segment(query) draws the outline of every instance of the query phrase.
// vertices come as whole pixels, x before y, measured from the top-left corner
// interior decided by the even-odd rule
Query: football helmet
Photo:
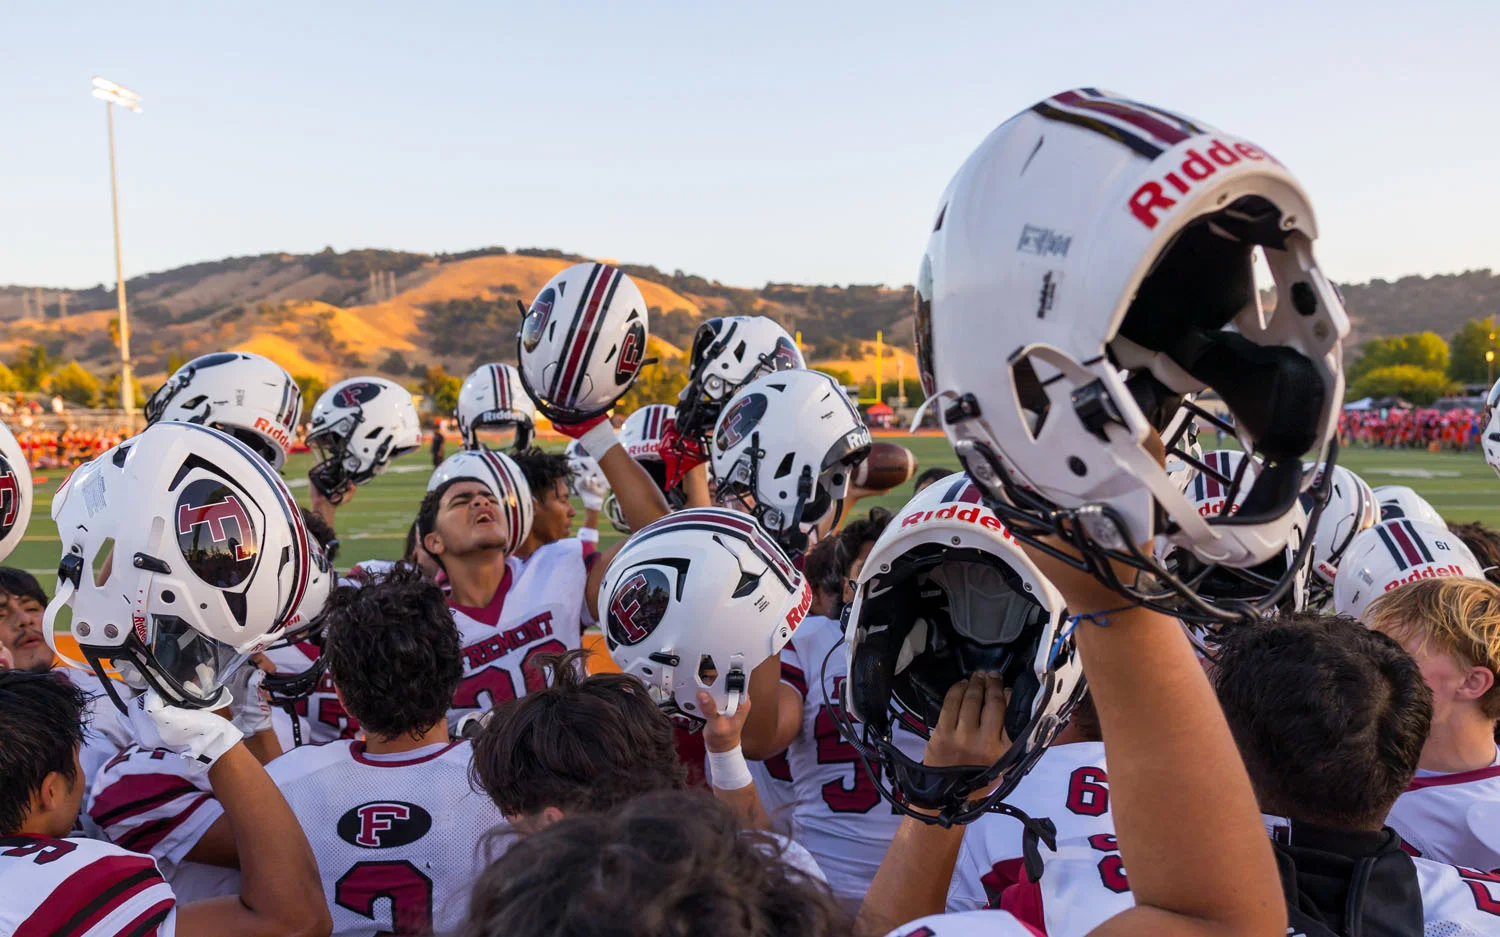
[[[1398,485],[1384,485],[1374,487],[1372,491],[1379,507],[1379,520],[1384,521],[1403,518],[1421,521],[1447,530],[1447,523],[1432,505],[1408,486]]]
[[[675,409],[665,404],[649,404],[635,411],[624,422],[619,434],[620,444],[647,472],[665,496],[670,510],[678,510],[686,504],[686,497],[680,480],[669,487],[666,462],[663,457],[663,450],[669,443],[669,429],[675,420]],[[629,534],[631,529],[613,492],[606,499],[605,511],[613,527],[619,532]]]
[[[534,505],[532,493],[521,469],[509,456],[488,450],[462,450],[445,459],[430,477],[426,490],[430,493],[449,481],[460,479],[474,479],[482,482],[489,487],[502,511],[510,534],[504,551],[508,555],[512,553],[529,537],[534,513]]]
[[[488,427],[511,428],[514,433],[511,449],[524,450],[530,446],[534,437],[536,406],[528,395],[516,369],[509,364],[493,363],[482,366],[469,375],[460,389],[455,414],[464,448],[475,449],[484,447],[477,432]]]
[[[268,358],[248,352],[221,352],[198,357],[180,367],[146,402],[145,415],[148,425],[161,421],[178,421],[207,425],[237,437],[279,471],[289,453],[302,410],[301,390],[288,373]]]
[[[0,560],[5,559],[21,541],[29,524],[33,505],[33,483],[26,454],[8,427],[0,422]]]
[[[365,484],[384,471],[390,460],[420,449],[423,437],[418,416],[411,393],[388,379],[377,377],[358,377],[341,381],[323,393],[314,405],[306,438],[307,445],[319,454],[319,462],[309,470],[309,481],[334,504],[339,504],[354,486]]]
[[[1487,396],[1481,418],[1482,424],[1481,446],[1487,463],[1500,476],[1500,415],[1496,415],[1500,408],[1500,380],[1497,380]]]
[[[597,461],[587,453],[580,440],[570,440],[564,451],[570,470],[570,491],[573,496],[582,498],[582,491],[585,486],[597,492],[609,493],[610,485]]]
[[[724,404],[749,382],[760,376],[777,371],[806,368],[805,360],[792,337],[775,321],[765,316],[733,316],[706,320],[696,331],[689,358],[689,381],[680,393],[677,408],[677,428],[685,436],[706,440],[716,422]]]
[[[1044,100],[997,127],[962,165],[941,198],[917,278],[915,326],[920,378],[961,461],[1014,535],[1092,573],[1131,600],[1174,615],[1216,620],[1256,616],[1262,609],[1208,602],[1139,547],[1160,533],[1207,564],[1251,567],[1280,554],[1298,517],[1295,505],[1317,476],[1302,467],[1304,452],[1328,462],[1343,392],[1340,342],[1350,327],[1339,296],[1312,256],[1317,227],[1308,198],[1294,177],[1264,148],[1162,109],[1085,87]],[[1233,422],[1219,420],[1261,464],[1253,486],[1230,516],[1201,517],[1151,452],[1150,437],[1165,428],[1183,396],[1209,390],[1221,398]],[[1263,305],[1252,267],[1259,250],[1275,283],[1275,305]],[[1055,535],[1082,556],[1082,561],[1046,543]],[[1136,576],[1116,576],[1111,560],[1136,568]]]
[[[748,680],[754,668],[781,650],[804,619],[812,602],[810,588],[784,552],[747,516],[719,508],[697,508],[668,515],[642,528],[627,540],[605,571],[600,596],[606,647],[620,669],[641,679],[658,705],[682,727],[697,730],[705,724],[695,697],[700,688],[710,692],[720,713],[733,716],[748,690]]]
[[[204,426],[170,421],[157,423],[76,470],[52,502],[62,546],[57,592],[44,614],[44,633],[50,642],[59,611],[70,607],[70,632],[117,705],[124,709],[104,662],[110,661],[135,689],[152,688],[173,706],[213,708],[224,704],[223,682],[247,657],[280,639],[288,627],[317,616],[332,587],[332,575],[319,575],[317,557],[296,502],[277,473],[239,439]],[[111,557],[108,575],[100,578],[106,557]]]
[[[1375,598],[1401,585],[1423,579],[1450,576],[1485,579],[1483,568],[1465,544],[1445,528],[1418,519],[1398,518],[1383,521],[1356,535],[1340,562],[1334,583],[1333,602],[1336,613],[1359,618]]]
[[[1340,465],[1333,468],[1328,502],[1313,533],[1311,600],[1315,606],[1326,606],[1332,597],[1332,589],[1341,559],[1356,536],[1380,520],[1378,503],[1373,491],[1365,481],[1346,467]]]
[[[1062,597],[1029,559],[964,474],[956,473],[931,485],[897,512],[865,560],[845,622],[848,668],[841,731],[858,750],[883,793],[903,813],[907,804],[943,811],[940,818],[918,817],[945,824],[969,822],[988,811],[1016,812],[1002,803],[1050,744],[1084,691],[1083,673]],[[977,671],[998,671],[1011,692],[1004,723],[1011,747],[992,765],[940,768],[928,767],[902,753],[891,736],[898,722],[927,738],[936,725],[948,688]],[[969,796],[1003,777],[995,792],[971,801]]]
[[[613,265],[589,262],[567,267],[548,281],[524,313],[518,340],[519,374],[524,387],[541,413],[557,423],[580,423],[606,412],[629,390],[645,363],[648,338],[647,308],[639,289],[630,277]]]
[[[809,527],[841,512],[853,469],[867,457],[872,442],[869,429],[837,381],[820,371],[790,370],[764,375],[742,388],[722,410],[711,443],[712,466],[720,499],[735,498],[793,556],[799,555],[807,549]]]

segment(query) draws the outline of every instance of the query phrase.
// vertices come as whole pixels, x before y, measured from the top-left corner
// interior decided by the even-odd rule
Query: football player
[[[577,513],[572,504],[571,491],[573,476],[571,463],[566,455],[533,451],[514,454],[513,459],[522,471],[533,498],[534,510],[530,532],[514,555],[524,562],[541,547],[566,539],[571,535],[573,521]],[[593,542],[579,536],[586,558],[596,550],[597,532],[595,528]],[[592,521],[597,524],[597,512]]]
[[[225,813],[237,819],[235,841],[242,857],[238,899],[181,904],[151,858],[103,841],[65,838],[74,829],[84,792],[78,757],[86,699],[78,689],[47,674],[9,671],[0,674],[0,933],[57,937],[131,937],[160,934],[232,934],[269,937],[327,937],[331,923],[308,842],[282,795],[228,721],[209,713],[165,706],[153,690],[133,704],[132,722],[170,752],[162,757],[190,757],[203,764]]]
[[[1365,611],[1366,624],[1398,641],[1417,662],[1433,697],[1432,727],[1422,751],[1416,777],[1395,804],[1386,821],[1418,855],[1441,862],[1487,870],[1500,870],[1500,752],[1495,741],[1500,715],[1500,586],[1480,579],[1442,578],[1406,584],[1379,597]]]

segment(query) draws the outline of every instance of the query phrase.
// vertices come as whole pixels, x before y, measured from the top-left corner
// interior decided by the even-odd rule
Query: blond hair
[[[1483,579],[1448,577],[1421,580],[1401,586],[1375,599],[1363,616],[1370,627],[1400,639],[1419,638],[1419,651],[1434,647],[1469,665],[1487,668],[1497,676],[1496,684],[1478,702],[1487,718],[1500,718],[1500,586]]]

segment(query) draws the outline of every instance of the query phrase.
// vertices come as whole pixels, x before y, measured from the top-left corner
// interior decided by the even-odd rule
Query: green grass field
[[[1407,484],[1424,496],[1448,519],[1456,521],[1480,520],[1500,527],[1500,482],[1478,451],[1463,454],[1355,449],[1344,451],[1341,461],[1373,485]],[[342,544],[338,565],[343,568],[363,559],[398,557],[430,472],[426,452],[406,457],[373,483],[360,489],[355,499],[339,510],[337,524]],[[53,584],[59,552],[56,531],[49,517],[50,498],[65,475],[60,472],[42,472],[47,481],[37,485],[37,505],[25,540],[6,562],[37,574],[49,592]],[[891,437],[883,437],[907,446],[916,453],[922,469],[936,465],[958,469],[958,463],[942,436]],[[304,455],[291,458],[285,471],[300,499],[307,497],[305,474],[312,457]],[[877,504],[896,510],[910,496],[910,486],[905,486],[884,497],[859,502],[859,512]],[[601,534],[604,547],[619,538],[605,520]]]

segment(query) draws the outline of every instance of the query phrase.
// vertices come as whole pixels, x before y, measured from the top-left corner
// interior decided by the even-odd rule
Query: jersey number
[[[375,903],[382,898],[389,899],[392,929],[379,934],[415,937],[432,933],[432,882],[409,861],[395,861],[369,861],[356,864],[338,880],[335,886],[335,901],[341,907],[366,918],[375,919]]]
[[[1107,813],[1109,795],[1106,772],[1096,767],[1087,766],[1076,769],[1071,775],[1066,805],[1072,813],[1092,817],[1097,817]]]
[[[815,718],[814,731],[818,764],[848,764],[852,765],[853,787],[846,787],[842,780],[829,781],[822,786],[822,797],[829,809],[836,813],[867,813],[881,803],[881,796],[874,779],[866,770],[856,748],[843,739],[829,705],[820,706]],[[842,699],[843,676],[834,679],[832,699]]]
[[[507,670],[500,666],[492,666],[479,671],[463,680],[454,696],[453,703],[454,708],[486,708],[480,701],[481,692],[490,695],[489,709],[518,696],[514,678]],[[532,692],[546,687],[546,676],[542,670],[531,665],[532,658],[540,654],[564,654],[567,649],[559,640],[549,640],[530,649],[522,660],[521,667],[526,692]]]
[[[1488,873],[1459,867],[1458,874],[1466,883],[1473,894],[1477,909],[1500,917],[1500,872],[1492,872]]]

